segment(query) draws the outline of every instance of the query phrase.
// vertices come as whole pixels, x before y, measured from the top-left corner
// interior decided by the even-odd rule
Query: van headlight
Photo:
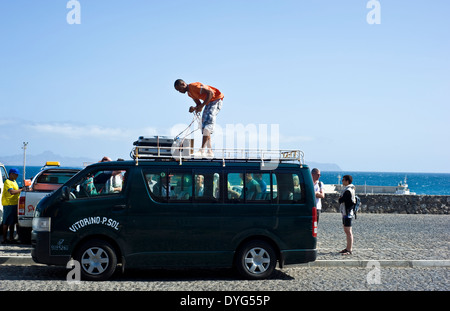
[[[32,230],[36,232],[50,232],[50,230],[51,218],[45,217],[34,217],[32,221]]]

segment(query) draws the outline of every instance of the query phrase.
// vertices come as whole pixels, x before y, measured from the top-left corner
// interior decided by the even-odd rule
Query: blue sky
[[[327,0],[263,1],[259,0],[223,1],[80,0],[81,24],[67,24],[67,0],[0,0],[0,156],[20,154],[23,140],[29,142],[28,152],[33,155],[48,150],[61,155],[99,159],[105,155],[128,158],[134,140],[141,135],[173,135],[174,125],[191,123],[192,117],[187,111],[193,100],[173,89],[173,81],[179,77],[190,83],[198,81],[217,87],[225,94],[223,107],[218,116],[218,125],[224,128],[230,124],[279,125],[279,146],[304,150],[306,161],[338,164],[345,171],[450,172],[449,116],[450,80],[450,18],[450,1],[379,0],[382,23],[371,25],[366,22],[368,0],[336,1]]]

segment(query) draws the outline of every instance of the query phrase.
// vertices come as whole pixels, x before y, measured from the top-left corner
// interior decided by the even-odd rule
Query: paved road
[[[258,281],[240,280],[234,277],[234,273],[228,269],[216,270],[191,270],[187,271],[173,270],[139,270],[129,271],[108,282],[81,282],[77,284],[65,281],[69,270],[61,267],[29,266],[25,267],[15,266],[1,266],[0,271],[0,290],[33,291],[70,291],[74,290],[89,291],[139,291],[143,290],[150,291],[258,291],[315,291],[319,290],[330,291],[368,290],[372,291],[387,290],[418,291],[431,290],[448,291],[450,287],[449,279],[450,269],[442,267],[424,268],[405,268],[381,267],[379,271],[379,279],[375,277],[374,268],[338,267],[293,267],[278,271],[270,280]]]
[[[345,238],[340,221],[339,214],[325,213],[321,215],[319,224],[318,261],[312,266],[291,266],[276,273],[270,280],[258,281],[238,280],[231,270],[130,270],[123,275],[119,274],[110,282],[83,282],[76,284],[66,282],[66,275],[70,270],[60,267],[50,267],[39,265],[19,265],[0,264],[0,290],[44,290],[51,291],[80,290],[85,291],[108,290],[134,291],[143,290],[196,290],[201,291],[218,290],[230,291],[341,290],[345,291],[352,290],[410,290],[414,291],[431,290],[448,291],[450,287],[449,275],[450,251],[450,215],[404,215],[382,214],[361,214],[355,222],[354,228],[355,240],[354,256],[341,256],[337,252],[345,247]],[[29,247],[10,247],[0,246],[0,256],[28,256]]]

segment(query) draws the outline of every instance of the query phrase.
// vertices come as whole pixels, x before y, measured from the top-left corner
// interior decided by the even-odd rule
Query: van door
[[[273,185],[278,191],[273,193],[273,200],[278,209],[278,221],[279,235],[283,237],[285,243],[292,249],[296,249],[315,248],[311,245],[312,239],[311,231],[312,229],[312,198],[307,198],[308,192],[306,189],[305,181],[301,170],[278,170],[273,175]]]
[[[276,218],[277,210],[276,206],[272,205],[270,197],[271,191],[270,173],[259,171],[242,170],[238,171],[232,170],[226,171],[226,192],[225,203],[222,212],[223,216],[222,221],[222,226],[224,233],[228,235],[226,244],[228,249],[234,251],[238,243],[250,236],[259,235],[272,235],[277,228]]]
[[[80,240],[90,236],[111,238],[121,246],[127,231],[126,228],[128,208],[127,187],[127,182],[129,171],[127,168],[114,167],[106,168],[104,167],[87,170],[70,184],[66,185],[69,192],[69,199],[59,202],[52,208],[56,211],[52,217],[51,252],[52,255],[57,255],[61,252],[67,252],[71,253],[73,249]],[[57,247],[57,245],[62,245],[62,247]]]
[[[136,230],[133,253],[127,260],[127,264],[138,266],[200,266],[217,265],[217,261],[210,260],[222,246],[219,242],[220,224],[218,215],[221,207],[216,204],[220,195],[218,173],[211,171],[203,171],[193,175],[193,171],[189,169],[163,169],[148,169],[143,171],[145,186],[146,198],[142,195],[133,195],[132,207],[130,211],[130,221],[136,222],[133,226]],[[203,182],[207,182],[202,191],[194,178],[199,177],[203,176]],[[137,188],[133,188],[133,193],[137,194]]]

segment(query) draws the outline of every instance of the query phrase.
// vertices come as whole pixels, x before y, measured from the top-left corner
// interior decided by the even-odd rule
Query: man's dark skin
[[[201,101],[197,99],[193,99],[196,104],[196,107],[192,106],[188,109],[190,113],[194,112],[200,113],[204,107],[205,106],[210,102],[214,95],[212,91],[208,89],[204,89],[207,95],[206,99],[202,103]],[[202,147],[205,150],[206,148],[211,149],[211,134],[207,131],[203,132]],[[176,84],[175,89],[181,93],[185,94],[189,90],[189,86],[186,82],[182,81],[177,85]]]

